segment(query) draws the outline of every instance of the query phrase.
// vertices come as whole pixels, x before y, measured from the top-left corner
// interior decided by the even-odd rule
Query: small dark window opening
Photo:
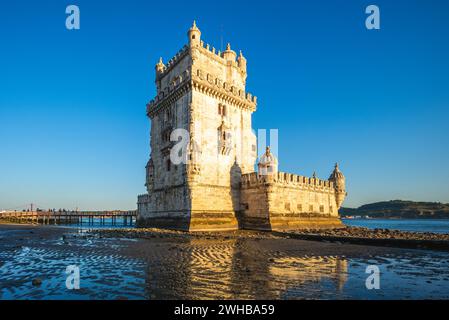
[[[218,114],[222,116],[226,116],[226,106],[221,104],[219,104],[218,107]]]
[[[171,169],[171,160],[169,159],[167,159],[166,163],[167,171],[170,171]]]

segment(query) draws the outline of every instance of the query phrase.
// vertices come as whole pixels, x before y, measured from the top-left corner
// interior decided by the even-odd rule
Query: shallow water
[[[104,218],[106,219],[94,218],[93,223],[89,223],[89,219],[83,217],[81,222],[69,224],[60,224],[56,226],[61,226],[65,228],[70,228],[80,230],[108,229],[112,229],[129,228],[135,226],[135,219],[131,224],[129,220],[125,221],[124,217],[117,217],[114,224],[112,218]]]
[[[125,297],[131,299],[143,298],[145,283],[143,276],[145,268],[145,263],[138,259],[127,258],[119,254],[116,250],[124,245],[125,240],[111,242],[98,239],[94,240],[90,239],[68,240],[60,238],[56,240],[43,240],[35,244],[16,246],[0,251],[0,299],[111,299]],[[65,272],[68,265],[76,265],[80,267],[81,281],[80,290],[68,290],[65,283],[67,276]],[[42,285],[38,287],[33,286],[32,280],[36,278],[42,279]]]
[[[378,228],[385,229],[399,230],[403,231],[422,232],[445,233],[449,233],[449,219],[342,219],[343,223],[349,226],[365,227],[372,229]]]
[[[66,233],[47,240],[31,234],[27,239],[21,235],[14,240],[4,241],[9,236],[0,230],[0,295],[0,299],[422,299],[449,299],[449,253],[420,250],[409,250],[320,243],[290,239],[261,239],[241,238],[225,240],[209,239],[181,239],[161,238],[134,240],[128,239],[105,239],[88,236],[84,233]],[[380,290],[367,290],[364,283],[369,275],[365,273],[367,265],[377,265],[381,270]],[[65,270],[68,265],[80,266],[80,290],[68,290],[65,285],[66,277]],[[32,286],[32,280],[38,277],[42,279],[42,285],[38,287]]]

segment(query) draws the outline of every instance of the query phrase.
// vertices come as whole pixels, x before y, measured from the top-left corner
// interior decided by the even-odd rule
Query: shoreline
[[[85,231],[93,236],[97,236],[101,238],[153,239],[158,238],[185,239],[222,240],[243,239],[253,239],[257,240],[266,239],[294,239],[308,241],[338,243],[352,244],[364,246],[390,247],[410,249],[423,249],[445,251],[449,251],[449,234],[445,234],[426,232],[413,232],[385,229],[371,229],[363,227],[349,227],[347,226],[343,228],[333,229],[324,229],[294,230],[267,231],[237,230],[218,232],[209,232],[205,231],[191,232],[153,228],[121,228],[99,229],[94,228]],[[62,225],[45,225],[29,224],[7,223],[0,221],[0,229],[9,229],[8,227],[18,227],[18,229],[57,230],[55,229],[63,230],[70,233],[77,233],[79,229]]]
[[[310,241],[354,244],[367,246],[390,247],[413,249],[424,249],[449,251],[449,234],[425,233],[409,232],[396,230],[382,229],[372,229],[357,227],[346,227],[337,229],[325,230],[285,231],[257,231],[243,230],[222,232],[218,233],[208,232],[192,232],[178,231],[150,228],[122,229],[111,229],[93,230],[92,232],[97,234],[101,237],[111,237],[141,239],[161,238],[166,238],[171,237],[175,238],[202,239],[216,239],[227,240],[236,238],[271,239],[294,239]]]

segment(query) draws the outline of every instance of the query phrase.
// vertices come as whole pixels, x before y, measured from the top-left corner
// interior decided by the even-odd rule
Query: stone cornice
[[[257,97],[253,96],[249,93],[245,93],[244,91],[226,83],[217,78],[210,74],[204,72],[200,69],[198,69],[192,73],[192,80],[193,88],[200,92],[221,100],[227,103],[243,108],[247,109],[253,112],[256,110],[257,102]]]
[[[166,88],[166,90],[162,91],[152,100],[147,105],[146,113],[148,117],[152,118],[162,109],[166,106],[171,104],[178,100],[182,96],[189,91],[192,87],[192,81],[191,83],[190,78],[187,73],[185,78],[181,79],[179,83],[175,84],[172,86]]]
[[[247,109],[253,112],[256,110],[257,102],[257,97],[236,88],[207,73],[202,72],[199,68],[192,74],[186,69],[179,78],[173,83],[160,92],[156,97],[147,104],[147,116],[152,118],[162,109],[166,106],[171,104],[178,100],[180,97],[193,88],[197,91],[241,108]]]

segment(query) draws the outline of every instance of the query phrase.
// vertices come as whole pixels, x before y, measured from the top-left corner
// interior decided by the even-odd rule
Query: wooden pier
[[[0,213],[0,220],[2,220],[14,223],[22,223],[35,224],[50,225],[67,224],[92,225],[95,223],[102,225],[106,225],[108,224],[114,226],[121,224],[127,226],[131,226],[135,225],[137,214],[137,210],[131,211],[115,211],[93,212],[78,212],[74,211],[72,212],[68,211],[64,212],[28,211],[24,211],[4,212]]]

